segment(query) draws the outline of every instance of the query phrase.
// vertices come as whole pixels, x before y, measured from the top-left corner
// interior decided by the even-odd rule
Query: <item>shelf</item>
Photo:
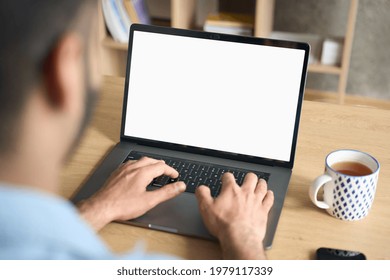
[[[342,72],[342,68],[339,66],[334,66],[319,64],[309,64],[308,69],[309,72],[320,73],[333,74],[340,75]]]
[[[106,36],[102,41],[103,46],[114,49],[119,50],[127,51],[128,47],[128,44],[126,43],[122,43],[115,41],[112,37],[108,36]]]
[[[348,74],[354,33],[358,4],[358,0],[349,0],[349,9],[347,19],[347,27],[345,33],[344,46],[341,61],[341,66],[332,66],[320,64],[311,64],[307,67],[309,72],[314,73],[337,75],[339,80],[337,92],[339,103],[343,103],[346,91]],[[99,37],[101,41],[102,50],[103,72],[106,74],[121,76],[125,75],[126,58],[127,54],[126,52],[128,47],[126,43],[120,43],[113,40],[110,36],[106,29],[103,14],[101,8],[101,4],[99,4]],[[169,26],[186,29],[190,29],[194,27],[196,17],[197,3],[198,0],[170,0],[171,4],[171,21],[163,20],[158,20],[152,24],[158,25]],[[255,37],[268,37],[272,29],[274,18],[275,0],[256,0],[255,13]]]

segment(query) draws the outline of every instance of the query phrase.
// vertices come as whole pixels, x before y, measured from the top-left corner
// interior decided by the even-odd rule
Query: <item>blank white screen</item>
[[[135,31],[132,51],[127,110],[124,135],[223,151],[285,161],[289,161],[290,157],[304,57],[304,51],[302,50],[184,37]]]

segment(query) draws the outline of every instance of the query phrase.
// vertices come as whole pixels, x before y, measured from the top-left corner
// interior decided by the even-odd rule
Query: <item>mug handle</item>
[[[325,184],[331,181],[332,181],[332,177],[327,174],[323,174],[315,179],[315,180],[312,184],[309,190],[309,195],[312,202],[318,207],[322,209],[329,209],[330,207],[328,204],[323,201],[320,201],[317,199],[317,195],[320,188]]]

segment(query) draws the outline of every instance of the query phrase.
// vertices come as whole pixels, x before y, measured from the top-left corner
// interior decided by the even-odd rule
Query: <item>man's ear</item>
[[[59,108],[66,106],[74,101],[74,96],[79,95],[80,96],[84,88],[84,51],[82,39],[76,33],[68,33],[63,36],[60,39],[46,59],[44,65],[44,74],[45,92],[47,95],[48,102],[54,107]]]

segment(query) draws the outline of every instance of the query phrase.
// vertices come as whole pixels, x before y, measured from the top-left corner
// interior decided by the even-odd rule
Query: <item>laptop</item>
[[[133,24],[130,31],[120,142],[116,145],[71,200],[76,203],[93,195],[104,183],[112,172],[124,162],[145,156],[162,159],[179,171],[179,179],[186,181],[187,191],[175,198],[157,206],[139,218],[123,222],[130,224],[168,232],[214,240],[203,224],[194,192],[197,186],[204,184],[209,186],[214,197],[218,195],[221,185],[220,178],[224,172],[232,171],[239,185],[247,172],[252,172],[267,180],[269,189],[274,192],[275,202],[269,214],[267,231],[264,241],[265,248],[271,248],[293,167],[308,62],[309,44],[302,43],[161,27]],[[148,187],[151,191],[173,180],[163,176],[154,180]]]

